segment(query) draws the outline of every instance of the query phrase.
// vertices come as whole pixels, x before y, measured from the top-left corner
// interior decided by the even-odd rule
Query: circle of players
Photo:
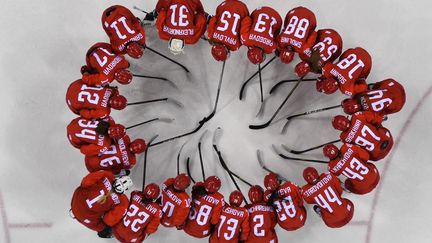
[[[219,5],[214,16],[207,14],[199,0],[160,0],[153,12],[147,14],[143,20],[138,19],[125,7],[116,5],[105,10],[102,17],[102,25],[111,43],[97,43],[90,48],[86,55],[86,65],[81,68],[82,78],[72,83],[68,89],[66,98],[69,108],[79,116],[68,125],[67,133],[70,143],[85,155],[85,164],[89,172],[74,193],[71,204],[71,215],[79,222],[103,238],[115,237],[122,242],[141,242],[157,231],[159,224],[168,227],[175,227],[196,238],[209,237],[209,242],[277,242],[276,225],[288,231],[296,230],[304,226],[307,216],[304,201],[310,204],[328,227],[337,228],[345,225],[353,218],[354,204],[342,196],[343,191],[358,194],[370,193],[378,184],[380,177],[374,162],[383,159],[392,148],[393,140],[390,131],[381,125],[388,115],[400,111],[405,102],[404,88],[396,81],[389,79],[369,85],[365,81],[371,70],[371,57],[366,50],[359,47],[349,49],[342,53],[342,37],[333,29],[316,29],[315,13],[301,6],[288,11],[283,26],[281,16],[271,7],[260,7],[250,14],[246,5],[238,0],[227,0]],[[143,191],[133,191],[128,199],[125,192],[132,187],[132,179],[128,176],[136,161],[136,155],[145,151],[147,146],[143,139],[130,140],[123,125],[115,123],[110,116],[111,108],[119,110],[126,108],[127,101],[111,83],[115,80],[121,84],[129,84],[132,80],[132,73],[128,71],[129,63],[125,57],[140,58],[146,49],[143,24],[152,22],[156,25],[160,39],[168,41],[169,50],[174,54],[182,54],[186,44],[195,44],[207,32],[213,57],[218,61],[224,61],[243,44],[248,48],[247,56],[252,63],[257,64],[263,62],[267,54],[275,53],[283,63],[291,63],[296,52],[302,61],[295,66],[295,72],[300,78],[311,72],[322,75],[317,79],[316,87],[319,92],[331,94],[338,90],[350,97],[342,101],[343,110],[351,117],[339,115],[332,119],[333,127],[342,132],[340,136],[343,145],[339,148],[332,144],[325,146],[323,150],[325,156],[329,158],[328,171],[321,174],[313,167],[306,168],[302,173],[307,185],[300,187],[292,182],[282,182],[276,174],[270,173],[264,177],[264,189],[257,185],[251,187],[248,194],[251,204],[241,207],[244,197],[240,191],[231,192],[228,203],[219,192],[222,183],[218,177],[212,176],[193,185],[190,197],[186,191],[192,182],[185,173],[166,180],[161,187],[154,183],[147,185]],[[342,175],[346,178],[343,184],[338,177]]]

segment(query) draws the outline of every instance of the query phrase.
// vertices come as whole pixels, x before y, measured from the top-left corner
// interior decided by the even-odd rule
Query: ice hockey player
[[[120,139],[126,135],[126,130],[124,126],[120,124],[116,124],[112,118],[109,116],[103,119],[87,119],[80,117],[74,119],[67,127],[67,136],[71,144],[76,148],[80,149],[81,153],[88,156],[97,155],[104,152],[108,150],[109,146],[111,146],[113,139]]]
[[[152,183],[145,187],[144,192],[138,191],[134,191],[131,193],[130,202],[127,214],[125,216],[113,229],[113,234],[117,240],[123,243],[142,242],[152,234],[156,232],[158,228],[162,214],[160,206],[153,201],[159,197],[160,191],[159,185]]]
[[[307,184],[302,187],[302,195],[305,201],[310,204],[314,204],[314,210],[323,220],[328,227],[335,228],[340,228],[347,224],[352,219],[354,212],[354,204],[348,199],[342,197],[343,190],[340,182],[338,178],[330,173],[323,173],[319,175],[317,170],[312,167],[306,167],[303,173],[303,176]]]
[[[92,86],[103,86],[109,84],[115,80],[121,84],[125,85],[130,83],[133,77],[131,72],[127,70],[130,65],[124,56],[120,54],[115,54],[110,44],[106,43],[96,43],[87,51],[86,56],[86,65],[81,67],[82,81],[86,84]]]
[[[316,18],[314,13],[310,10],[304,7],[300,6],[289,11],[285,18],[283,32],[277,37],[277,41],[279,56],[281,61],[286,64],[290,63],[293,59],[296,52],[300,55],[306,55],[305,51],[312,47],[316,43],[317,33],[315,32],[316,24]]]
[[[303,77],[307,75],[311,71],[317,74],[322,74],[322,69],[327,63],[331,63],[341,55],[342,50],[343,46],[343,42],[341,37],[338,32],[332,29],[322,29],[317,31],[316,44],[312,47],[307,47],[300,55],[302,61],[295,66],[295,72],[298,77]]]
[[[136,139],[132,142],[128,135],[123,136],[125,137],[119,139],[112,144],[107,150],[97,155],[85,156],[85,163],[86,167],[89,172],[94,172],[100,170],[106,170],[111,171],[115,174],[128,174],[132,168],[136,163],[136,154],[142,153],[146,150],[147,146],[143,139]]]
[[[335,116],[332,121],[332,124],[335,129],[342,131],[340,135],[342,142],[357,145],[368,151],[370,155],[370,160],[377,161],[383,159],[390,151],[393,145],[393,139],[389,130],[382,126],[383,117],[375,112],[365,111],[367,112],[358,112],[351,116],[351,119],[341,115]]]
[[[101,19],[103,27],[110,40],[111,45],[113,50],[118,54],[127,54],[131,57],[136,59],[140,58],[143,54],[146,43],[145,42],[146,35],[140,21],[130,10],[123,6],[119,5],[115,5],[108,8],[104,11]]]
[[[207,29],[208,37],[209,41],[212,45],[211,53],[215,60],[220,61],[225,61],[229,56],[230,52],[238,50],[241,46],[240,35],[241,23],[245,17],[249,16],[248,6],[239,0],[226,0],[217,7],[215,16],[210,19]]]
[[[243,194],[239,191],[233,191],[229,197],[229,204],[227,204],[223,207],[221,215],[219,221],[211,235],[209,242],[212,243],[235,243],[247,240],[248,236],[250,232],[249,219],[249,214],[245,208],[241,207],[244,198]]]
[[[221,180],[216,176],[210,176],[203,182],[199,182],[194,185],[192,191],[192,203],[190,212],[187,220],[184,227],[184,231],[188,234],[194,237],[199,238],[203,238],[209,236],[214,225],[218,223],[221,213],[222,208],[225,204],[223,195],[218,192],[221,186]]]
[[[346,50],[341,56],[336,64],[328,62],[322,69],[322,76],[318,78],[316,86],[317,90],[326,94],[331,94],[335,92],[339,89],[342,93],[349,96],[353,96],[359,93],[366,91],[368,86],[366,80],[372,68],[372,59],[369,53],[362,48],[358,47]]]
[[[275,211],[272,206],[265,203],[264,198],[264,191],[262,187],[255,185],[250,188],[248,194],[249,199],[252,204],[246,205],[249,215],[250,229],[254,229],[250,233],[248,238],[244,243],[277,243],[278,239],[275,231],[275,227],[277,223],[277,217]]]
[[[380,178],[379,172],[374,164],[366,162],[369,160],[369,153],[363,149],[355,145],[349,144],[343,144],[340,150],[333,144],[329,144],[323,147],[323,154],[330,159],[328,166],[328,171],[337,176],[343,175],[347,178],[344,183],[344,189],[355,194],[365,194],[370,192],[378,185]]]
[[[277,45],[275,40],[280,31],[282,24],[282,19],[278,12],[272,8],[268,7],[260,7],[255,10],[251,13],[250,17],[245,17],[241,24],[241,29],[240,31],[242,44],[248,47],[248,51],[247,55],[249,60],[254,64],[262,63],[265,59],[266,55],[275,52]]]
[[[159,0],[154,11],[157,15],[156,25],[160,39],[169,41],[169,50],[175,55],[182,54],[186,44],[194,44],[200,40],[206,30],[207,18],[202,4],[200,0]]]
[[[398,112],[402,109],[405,103],[406,99],[405,91],[402,85],[393,79],[387,79],[376,83],[369,84],[369,90],[358,94],[351,98],[343,100],[342,105],[344,112],[351,115],[359,111],[372,111],[384,116]]]
[[[160,197],[163,215],[160,223],[166,227],[175,227],[180,230],[183,229],[184,225],[189,213],[190,209],[190,205],[191,201],[189,195],[184,191],[189,187],[190,183],[190,179],[186,174],[182,173],[177,176],[178,177],[168,179],[163,183],[162,188],[161,199]]]
[[[131,179],[127,176],[115,178],[114,173],[107,171],[99,171],[97,172],[91,173],[84,177],[79,187],[75,191],[71,203],[71,212],[76,220],[88,228],[98,232],[98,236],[102,238],[111,238],[112,228],[115,225],[120,221],[126,213],[129,203],[128,199],[124,192],[131,188],[133,184]]]
[[[118,110],[121,110],[125,108],[127,104],[127,100],[124,96],[120,95],[118,89],[113,87],[107,86],[103,86],[96,87],[87,85],[81,79],[73,82],[69,87],[66,94],[66,100],[67,104],[71,111],[80,116],[87,119],[98,118],[103,118],[110,115],[111,111],[111,108]]]
[[[293,231],[303,227],[305,223],[307,218],[307,213],[303,201],[299,186],[298,186],[292,182],[286,182],[281,185],[279,179],[277,175],[273,173],[270,173],[264,177],[264,184],[266,188],[265,197],[266,195],[266,201],[275,208],[277,216],[277,221],[280,227],[288,231]]]

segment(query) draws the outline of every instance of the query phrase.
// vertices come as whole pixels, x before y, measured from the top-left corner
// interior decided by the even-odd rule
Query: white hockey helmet
[[[174,38],[171,38],[169,41],[169,46],[168,46],[172,54],[177,55],[182,54],[184,50],[185,46],[185,42],[183,40]]]
[[[126,191],[130,189],[133,185],[132,179],[128,176],[122,176],[117,178],[116,178],[113,184],[114,189],[116,193],[122,194]]]

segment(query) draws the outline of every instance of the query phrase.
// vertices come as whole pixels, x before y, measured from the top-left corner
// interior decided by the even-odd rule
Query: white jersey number
[[[368,96],[370,100],[377,100],[370,105],[372,105],[372,109],[377,112],[382,110],[388,106],[392,104],[392,100],[389,98],[382,99],[383,95],[384,97],[384,92],[388,90],[375,90],[367,93]]]
[[[324,62],[331,58],[338,50],[338,49],[337,45],[332,44],[333,42],[332,38],[329,37],[325,37],[323,41],[316,44],[313,48],[314,49],[318,48],[321,54],[322,59]],[[323,52],[326,46],[329,46],[327,50],[326,56]]]
[[[221,215],[221,221],[218,228],[218,236],[220,239],[220,235],[222,227],[226,222],[227,227],[226,230],[230,232],[228,233],[224,233],[223,237],[224,235],[225,240],[229,241],[229,240],[233,239],[234,236],[236,232],[238,224],[239,223],[237,219],[234,219],[232,218],[228,220],[226,220],[226,216]]]
[[[361,131],[361,135],[363,136],[358,136],[355,141],[355,145],[356,144],[364,148],[369,151],[373,151],[375,148],[374,143],[370,142],[365,138],[369,135],[368,134],[374,139],[377,141],[379,141],[382,139],[373,133],[373,131],[367,126],[363,126]]]
[[[357,55],[353,54],[351,54],[344,59],[340,61],[337,65],[340,69],[344,70],[350,67],[355,63],[356,63],[356,65],[352,67],[348,74],[349,78],[352,79],[353,79],[353,73],[359,69],[360,68],[364,68],[365,66],[365,65],[362,60],[358,59]]]
[[[257,22],[255,26],[254,31],[261,33],[263,33],[266,29],[266,21],[268,21],[270,20],[270,16],[264,13],[261,13],[258,17]],[[270,37],[274,37],[273,32],[273,27],[277,22],[277,20],[273,17],[271,17],[272,22],[270,23],[270,27],[268,31],[268,33]]]
[[[188,16],[186,15],[190,12],[189,11],[186,6],[182,5],[179,8],[178,4],[173,4],[175,5],[171,5],[170,8],[172,12],[171,17],[171,24],[174,26],[180,27],[184,27],[189,25],[189,22],[187,18]],[[178,18],[177,15],[177,8],[178,10]],[[178,23],[177,21],[178,19]]]
[[[117,24],[120,22],[123,26],[126,31],[130,34],[135,34],[135,31],[130,28],[127,24],[126,22],[126,18],[125,16],[121,16],[117,21],[113,21],[109,26],[116,31],[117,36],[122,40],[126,39],[127,37],[126,35],[122,34]],[[108,23],[106,22],[105,21],[105,26],[108,27]]]
[[[294,33],[294,36],[297,38],[301,39],[305,37],[307,28],[308,28],[310,23],[309,23],[308,19],[300,19],[296,16],[292,16],[284,32],[284,34],[290,35]]]
[[[333,209],[330,205],[330,203],[334,203],[336,202],[339,206],[343,204],[342,203],[339,198],[331,187],[330,187],[325,190],[324,191],[324,195],[320,194],[315,197],[314,199],[317,204],[322,208],[328,209],[327,210],[331,213],[333,213],[334,210]]]
[[[264,224],[264,216],[262,215],[255,215],[253,219],[254,227],[254,235],[258,237],[264,237],[265,235],[265,231],[264,229],[260,229]]]
[[[233,27],[232,25],[231,31],[233,35],[237,35],[238,33],[237,31],[239,23],[241,16],[237,14],[236,13],[232,14],[228,11],[224,11],[221,16],[220,21],[223,25],[224,26],[219,26],[218,25],[217,30],[223,32],[229,29],[230,21],[229,23],[228,19],[234,18]]]
[[[284,221],[287,220],[288,216],[290,218],[294,218],[296,215],[296,209],[291,196],[288,196],[283,199],[284,200],[279,201],[275,201],[274,204],[276,205],[276,209],[280,221]]]
[[[138,214],[139,215],[137,216],[141,218],[137,218],[132,222],[131,228],[133,232],[138,232],[141,228],[142,225],[147,221],[150,216],[146,212],[140,211],[139,212],[139,208],[136,205],[132,204],[131,205],[127,214],[123,219],[124,226],[128,227],[131,223],[130,217],[133,217]]]
[[[102,87],[90,87],[85,84],[84,83],[81,87],[81,90],[78,96],[77,100],[80,102],[84,102],[86,101],[90,103],[91,104],[97,105],[100,99],[99,95],[96,93],[91,94],[93,93],[87,92],[90,90],[99,91],[103,89]]]
[[[369,168],[364,165],[356,158],[353,158],[350,162],[350,163],[349,167],[346,167],[342,173],[347,177],[351,179],[357,179],[361,181],[365,178],[363,176],[368,174],[369,172]]]

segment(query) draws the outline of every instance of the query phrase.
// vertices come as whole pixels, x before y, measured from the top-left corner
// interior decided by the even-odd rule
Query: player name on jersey
[[[317,183],[304,192],[304,194],[308,197],[323,187],[327,184],[332,180],[332,178],[331,174],[328,174]]]

